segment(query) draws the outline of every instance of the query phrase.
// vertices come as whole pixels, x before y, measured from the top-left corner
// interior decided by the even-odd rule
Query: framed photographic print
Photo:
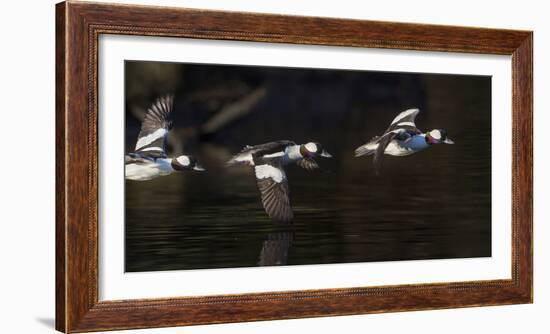
[[[65,332],[77,332],[479,306],[532,303],[532,32],[522,31],[152,7],[66,1],[57,5],[56,34],[56,151],[56,329]]]

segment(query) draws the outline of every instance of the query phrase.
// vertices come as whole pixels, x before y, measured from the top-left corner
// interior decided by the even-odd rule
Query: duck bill
[[[196,164],[193,168],[193,170],[198,171],[206,171],[204,170],[206,169],[201,166],[197,164],[197,166]]]
[[[330,154],[325,150],[323,150],[320,155],[322,157],[326,158],[330,158],[333,156]]]
[[[443,143],[448,144],[454,144],[454,141],[449,138],[446,138],[443,142]]]

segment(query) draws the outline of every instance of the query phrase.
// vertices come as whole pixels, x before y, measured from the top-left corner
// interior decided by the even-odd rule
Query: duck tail
[[[252,165],[251,161],[245,157],[244,158],[242,154],[238,154],[234,156],[231,159],[226,162],[226,166],[228,167],[235,166],[244,165],[248,165],[248,166]]]
[[[355,150],[355,157],[358,157],[371,155],[375,153],[376,149],[375,145],[371,145],[371,143],[368,143],[359,147]]]
[[[237,161],[236,161],[235,157],[231,158],[230,160],[226,161],[225,165],[228,167],[235,166],[235,165],[239,165],[240,163]]]
[[[355,157],[358,157],[371,155],[375,153],[379,143],[381,137],[379,136],[374,136],[370,141],[363,145],[359,147],[355,150]]]

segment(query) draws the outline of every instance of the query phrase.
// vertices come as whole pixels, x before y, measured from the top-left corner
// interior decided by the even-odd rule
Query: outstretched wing
[[[251,146],[247,146],[242,149],[240,153],[252,153],[265,155],[268,154],[278,152],[285,149],[287,146],[296,144],[292,141],[284,140],[279,140],[281,141],[276,141],[258,145]]]
[[[413,132],[421,132],[417,128],[415,124],[415,119],[418,113],[419,113],[419,109],[415,108],[413,109],[409,109],[402,112],[395,117],[386,131],[387,132],[400,128]]]
[[[280,164],[264,164],[255,166],[255,174],[258,188],[261,194],[262,203],[266,212],[270,218],[276,221],[288,223],[292,221],[294,217],[290,203],[288,182],[284,170]]]
[[[379,140],[378,145],[375,152],[374,153],[374,158],[373,160],[375,169],[378,174],[379,169],[380,170],[385,150],[389,144],[400,132],[399,130],[394,130],[394,131],[384,134]]]
[[[168,133],[172,125],[172,123],[170,119],[173,106],[173,96],[169,95],[158,99],[154,102],[148,110],[142,122],[141,128],[135,148],[135,152],[137,152],[143,156],[148,155],[161,156],[165,157],[165,146]]]
[[[313,159],[309,158],[305,158],[296,162],[296,164],[300,167],[305,169],[309,171],[315,170],[320,168],[316,161]]]

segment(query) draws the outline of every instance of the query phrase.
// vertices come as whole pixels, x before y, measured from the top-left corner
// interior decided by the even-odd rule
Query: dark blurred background
[[[143,115],[155,98],[170,93],[175,94],[174,129],[170,132],[168,153],[172,156],[184,153],[195,155],[208,171],[203,173],[179,173],[145,182],[126,181],[126,271],[145,271],[283,265],[478,257],[491,256],[491,77],[482,76],[426,74],[290,68],[212,65],[127,61],[125,66],[126,102],[126,153],[133,150]],[[263,143],[286,138],[298,142],[319,141],[335,158],[319,160],[324,171],[308,172],[293,165],[287,168],[295,219],[289,226],[272,223],[263,210],[252,169],[244,167],[225,168],[224,163],[244,146]],[[412,107],[421,108],[416,124],[423,131],[443,127],[456,145],[438,145],[407,157],[385,156],[380,176],[373,172],[372,157],[353,158],[354,149],[376,135],[380,135],[399,112]]]

